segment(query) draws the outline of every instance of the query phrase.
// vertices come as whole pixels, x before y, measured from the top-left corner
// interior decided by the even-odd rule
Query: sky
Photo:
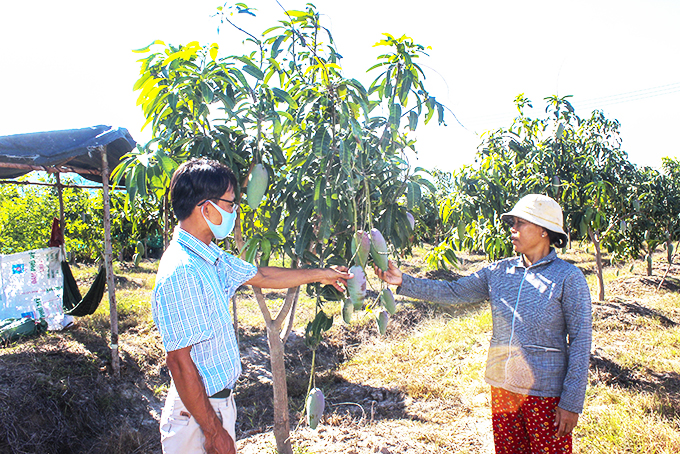
[[[680,116],[680,0],[572,0],[568,2],[547,0],[408,0],[318,0],[313,2],[322,16],[322,23],[331,31],[342,60],[343,74],[368,85],[378,73],[365,74],[381,50],[372,46],[385,34],[410,36],[417,43],[428,46],[428,55],[417,62],[424,69],[428,91],[447,107],[446,126],[436,126],[436,120],[416,131],[418,153],[410,158],[413,165],[450,171],[473,162],[483,132],[509,125],[517,113],[512,100],[521,93],[533,101],[532,117],[544,116],[545,96],[569,95],[579,117],[588,117],[593,109],[602,109],[607,117],[621,122],[622,147],[636,165],[660,167],[662,156],[680,156],[680,144],[676,138]],[[150,128],[140,130],[145,121],[132,88],[139,75],[139,55],[131,52],[158,40],[177,45],[196,40],[202,44],[219,43],[222,55],[241,53],[243,36],[214,17],[219,0],[120,0],[113,2],[70,0],[61,1],[25,0],[3,5],[0,15],[0,135],[85,127],[102,124],[126,128],[139,144],[150,140]],[[246,5],[257,9],[257,18],[240,14],[233,20],[256,36],[282,18],[282,8],[275,0],[245,0]],[[306,1],[278,0],[287,9],[304,9]]]

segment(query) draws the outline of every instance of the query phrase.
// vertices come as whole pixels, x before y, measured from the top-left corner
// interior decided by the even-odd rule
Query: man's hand
[[[403,273],[396,267],[392,261],[388,261],[388,271],[383,271],[378,267],[374,265],[374,271],[377,277],[389,284],[395,285],[399,286],[402,285],[402,277]]]
[[[323,278],[319,282],[323,284],[329,285],[333,285],[337,290],[341,292],[345,292],[346,286],[346,281],[354,276],[353,274],[348,272],[348,268],[344,266],[332,266],[325,269],[325,273]]]
[[[578,422],[579,414],[577,413],[570,412],[559,407],[556,408],[556,416],[554,425],[557,429],[556,437],[560,438],[560,437],[570,434],[576,426]]]
[[[205,438],[204,448],[208,454],[236,454],[236,450],[234,442],[232,438],[226,430],[221,427],[219,431],[209,434],[204,432]]]

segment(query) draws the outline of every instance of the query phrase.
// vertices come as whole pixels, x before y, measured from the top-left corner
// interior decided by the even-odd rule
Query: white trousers
[[[206,452],[204,447],[205,437],[194,417],[190,415],[180,398],[173,383],[169,390],[161,416],[160,427],[162,450],[164,454],[197,454]],[[229,398],[209,399],[222,424],[234,441],[234,446],[236,445],[235,436],[236,408],[233,393]]]

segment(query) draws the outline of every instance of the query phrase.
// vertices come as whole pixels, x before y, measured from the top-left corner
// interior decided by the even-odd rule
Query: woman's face
[[[514,222],[510,229],[511,235],[511,241],[516,252],[522,254],[530,254],[531,252],[549,245],[550,243],[546,229],[528,221],[518,217],[514,217]]]

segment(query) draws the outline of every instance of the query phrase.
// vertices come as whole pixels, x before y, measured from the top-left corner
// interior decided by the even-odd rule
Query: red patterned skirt
[[[495,449],[496,454],[517,454],[521,453],[534,454],[572,453],[572,438],[571,433],[559,438],[555,437],[557,430],[554,424],[556,408],[559,402],[559,397],[541,397],[516,394],[500,388],[491,387],[492,403],[492,419]]]

